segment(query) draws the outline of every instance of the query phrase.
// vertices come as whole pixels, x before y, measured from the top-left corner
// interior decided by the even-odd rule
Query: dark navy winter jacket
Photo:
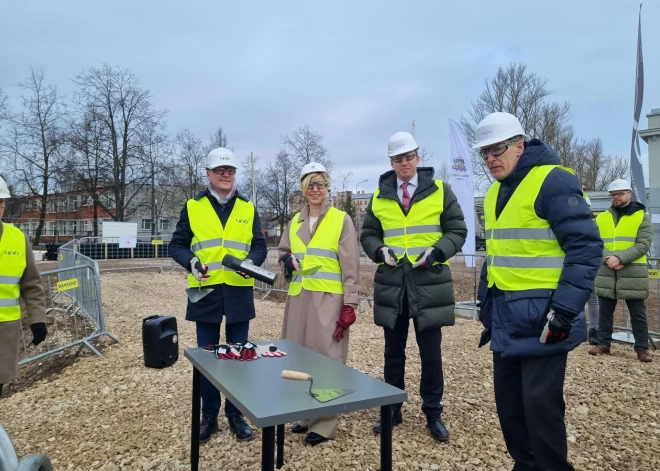
[[[537,216],[547,220],[565,254],[564,264],[557,290],[501,291],[495,287],[487,289],[487,263],[483,264],[478,294],[481,305],[480,317],[485,328],[481,344],[491,340],[491,350],[499,352],[504,356],[538,356],[571,351],[586,338],[586,322],[584,316],[584,307],[594,288],[594,281],[603,256],[603,244],[578,180],[573,174],[561,169],[554,169],[546,177],[534,205]],[[533,167],[543,165],[561,165],[561,160],[554,150],[537,138],[525,144],[525,149],[514,172],[502,181],[496,204],[496,216],[498,217],[520,183]],[[573,328],[570,338],[553,345],[544,345],[539,340],[550,308],[573,320]]]
[[[188,301],[186,319],[190,321],[213,323],[221,323],[224,315],[227,324],[248,321],[255,317],[253,287],[239,287],[220,284],[212,286],[214,291],[195,303]],[[190,224],[186,204],[183,208],[169,247],[170,255],[175,261],[190,272],[190,261],[195,255],[190,249],[193,234]],[[261,231],[261,224],[258,212],[256,210],[253,225],[253,236],[250,250],[247,256],[256,265],[261,265],[267,257],[267,247],[265,238]],[[207,196],[224,228],[234,206],[236,198],[246,200],[237,194],[224,206],[220,205],[207,189],[198,194],[194,199],[198,200],[203,196]]]

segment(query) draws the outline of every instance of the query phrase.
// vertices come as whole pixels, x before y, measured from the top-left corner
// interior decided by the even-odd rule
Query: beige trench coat
[[[350,216],[346,215],[343,222],[339,245],[339,261],[342,271],[343,295],[321,292],[314,292],[303,289],[298,296],[288,296],[286,301],[282,333],[282,339],[288,339],[345,364],[347,359],[350,328],[344,331],[344,336],[339,343],[333,337],[343,305],[347,304],[356,309],[359,302],[359,284],[358,273],[359,251],[355,229]],[[308,432],[314,432],[327,438],[333,438],[336,434],[338,416],[331,416],[300,423],[308,427]],[[297,234],[304,243],[308,244],[330,208],[329,202],[325,201],[322,206],[319,218],[314,227],[314,231],[310,235],[309,220],[309,205],[305,205],[300,213],[300,218],[303,222]],[[283,233],[278,249],[280,263],[291,250],[289,233],[291,222],[290,220]]]
[[[46,298],[41,281],[41,278],[34,259],[34,255],[29,241],[26,236],[26,251],[27,265],[19,284],[20,292],[28,312],[28,324],[46,322]],[[16,321],[0,322],[0,384],[5,384],[17,377],[18,372],[19,345],[21,320]],[[0,222],[0,241],[4,230],[4,223]],[[31,334],[27,334],[26,343],[32,340]]]

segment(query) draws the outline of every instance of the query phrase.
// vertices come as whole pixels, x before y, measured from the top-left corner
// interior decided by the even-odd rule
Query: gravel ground
[[[147,272],[119,272],[102,274],[103,299],[109,330],[120,338],[120,344],[104,344],[102,359],[84,353],[76,362],[65,362],[57,373],[38,374],[51,367],[51,359],[22,369],[22,374],[31,373],[37,378],[1,401],[0,421],[10,433],[19,454],[48,453],[57,470],[154,470],[189,469],[191,365],[182,356],[183,348],[195,346],[194,325],[185,321],[184,277],[177,273],[166,275]],[[577,470],[660,470],[660,355],[649,365],[641,365],[628,345],[616,345],[610,357],[595,358],[588,356],[586,343],[570,355],[566,384],[567,416],[570,456]],[[451,441],[445,445],[438,444],[424,431],[418,391],[420,368],[414,340],[409,341],[407,378],[409,401],[404,407],[404,423],[394,429],[394,469],[509,470],[513,465],[504,448],[494,404],[489,350],[476,348],[480,331],[478,323],[460,318],[455,326],[444,330],[443,350],[446,383],[444,419],[450,429]],[[379,467],[379,439],[371,431],[372,424],[378,420],[378,408],[342,415],[337,438],[316,447],[304,446],[301,436],[286,433],[285,470],[312,470],[339,469],[373,470]],[[141,319],[152,314],[176,315],[179,320],[180,360],[170,368],[159,370],[144,368],[141,341]],[[220,432],[201,448],[200,469],[260,469],[260,431],[252,442],[236,444],[223,418]],[[373,325],[371,311],[365,311],[352,328],[349,364],[382,380],[382,331]],[[257,301],[257,318],[251,325],[251,340],[278,339],[284,305],[270,301]]]

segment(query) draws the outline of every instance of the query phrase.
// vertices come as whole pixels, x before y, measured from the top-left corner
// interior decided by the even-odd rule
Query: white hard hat
[[[227,166],[237,168],[235,156],[232,151],[222,147],[214,149],[210,151],[207,157],[207,163],[206,167],[210,170],[222,166]]]
[[[327,170],[324,165],[316,162],[310,162],[302,167],[300,178],[301,182],[305,176],[311,173],[315,173],[320,172],[327,173]]]
[[[388,142],[388,154],[389,158],[412,151],[413,151],[419,148],[419,147],[415,139],[410,133],[404,132],[398,132],[391,136]]]
[[[607,190],[608,192],[625,190],[632,191],[631,185],[630,184],[627,180],[623,179],[619,179],[612,181],[608,186]]]
[[[485,117],[478,125],[476,129],[475,136],[476,140],[472,148],[476,149],[491,145],[519,135],[523,136],[524,138],[528,137],[522,127],[521,123],[514,115],[503,112],[494,112]]]
[[[5,180],[1,177],[0,178],[0,199],[4,199],[11,198],[11,195],[9,191],[8,186]]]

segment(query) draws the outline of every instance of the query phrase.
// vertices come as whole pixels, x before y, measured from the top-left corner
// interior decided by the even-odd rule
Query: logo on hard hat
[[[465,163],[465,161],[462,156],[458,156],[458,157],[453,159],[453,162],[452,169],[461,172],[467,172],[467,167]]]

